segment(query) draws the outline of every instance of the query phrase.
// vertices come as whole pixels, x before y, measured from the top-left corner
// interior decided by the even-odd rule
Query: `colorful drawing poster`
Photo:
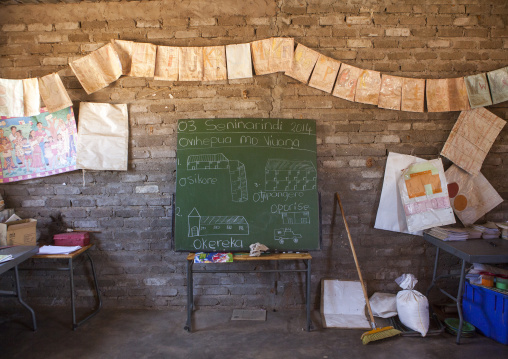
[[[178,81],[179,65],[179,47],[157,46],[156,64],[155,69],[154,78],[155,80],[170,81]]]
[[[122,74],[122,68],[120,60],[112,44],[108,44],[88,55],[74,61],[69,64],[71,68],[88,95],[108,86],[110,84],[118,79]]]
[[[445,173],[448,184],[448,189],[452,207],[459,220],[466,226],[473,224],[491,210],[503,202],[502,198],[494,188],[480,172],[476,175],[471,175],[461,169],[457,165],[452,165]]]
[[[465,77],[464,79],[471,108],[482,107],[492,105],[492,101],[486,75],[485,72],[481,74],[473,75]]]
[[[226,56],[225,50],[225,46],[213,46],[209,47],[203,47],[203,64],[204,68],[203,81],[218,81],[227,79]]]
[[[40,94],[46,107],[49,112],[55,112],[63,109],[72,106],[72,102],[66,90],[60,77],[57,73],[54,73],[49,75],[39,78],[39,86]]]
[[[250,44],[246,43],[244,44],[240,44],[226,45],[226,51],[227,67],[228,79],[234,79],[249,78],[253,77],[252,70],[252,64]]]
[[[441,154],[469,173],[475,175],[479,173],[484,160],[496,138],[506,123],[505,121],[484,108],[480,107],[475,109],[461,112],[441,152]]]
[[[203,80],[203,49],[200,47],[181,47],[179,53],[179,81],[199,81]]]
[[[362,69],[349,65],[343,63],[341,66],[334,89],[332,95],[341,98],[348,100],[353,102],[355,97],[357,82],[358,78],[362,72]]]
[[[487,73],[488,80],[489,82],[493,105],[494,104],[500,103],[508,100],[508,66],[500,69],[492,71]]]
[[[308,81],[316,63],[319,56],[319,53],[306,47],[302,44],[298,44],[296,49],[294,53],[294,57],[291,69],[285,72],[285,76],[286,75],[306,84]]]
[[[339,70],[342,63],[339,61],[320,54],[316,64],[310,80],[309,85],[310,86],[328,93],[331,93]]]
[[[466,111],[470,109],[469,100],[467,94],[467,90],[463,76],[459,78],[453,78],[447,79],[448,85],[448,93],[449,99],[450,111]]]
[[[24,110],[24,116],[26,117],[31,116],[35,116],[40,114],[40,96],[38,78],[30,78],[28,79],[23,79],[23,88]]]
[[[450,111],[450,106],[448,92],[448,83],[447,79],[427,79],[426,84],[427,106],[428,112],[446,112]]]
[[[252,61],[256,75],[263,75],[271,73],[270,68],[270,61],[271,39],[266,39],[262,40],[259,40],[251,42]]]
[[[418,231],[438,226],[442,226],[455,223],[455,218],[449,199],[447,183],[441,158],[433,160],[410,164],[402,173],[398,181],[399,190],[406,218],[407,226],[410,232]]]
[[[122,66],[122,75],[128,75],[131,70],[132,58],[134,42],[130,41],[122,40],[111,40],[112,44],[113,44],[114,48],[118,55]]]
[[[30,117],[0,118],[0,145],[1,170],[0,183],[6,183],[48,176],[76,170],[76,143],[77,137],[76,124],[72,108],[72,106],[52,113],[48,112],[43,108],[39,115]]]
[[[13,117],[20,117],[24,115],[23,90],[23,80],[0,79],[0,116]]]
[[[368,70],[363,70],[358,78],[357,82],[357,86],[355,96],[355,102],[376,105],[378,104],[380,88],[381,86],[381,76],[380,72]]]
[[[379,95],[378,107],[387,109],[396,110],[400,110],[401,106],[401,98],[403,78],[394,76],[386,75],[382,75],[381,89]]]
[[[411,112],[424,112],[425,90],[425,79],[420,79],[404,78],[402,88],[402,95],[401,110]]]
[[[155,69],[155,63],[157,46],[152,44],[146,43],[140,43],[132,42],[132,54],[130,72],[129,70],[128,76],[137,77],[154,77]]]

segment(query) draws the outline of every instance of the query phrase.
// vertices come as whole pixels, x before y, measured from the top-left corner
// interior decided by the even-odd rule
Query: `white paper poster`
[[[245,44],[227,45],[226,49],[227,67],[228,79],[234,79],[249,78],[253,77],[252,70],[252,63],[250,46],[249,42]]]
[[[23,89],[23,81],[21,80],[0,79],[0,116],[13,117],[24,117]]]

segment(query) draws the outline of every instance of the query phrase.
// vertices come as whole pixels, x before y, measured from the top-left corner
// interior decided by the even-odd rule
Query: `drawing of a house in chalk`
[[[201,216],[195,207],[188,216],[188,237],[204,236],[211,235],[249,235],[249,224],[243,216]]]
[[[216,154],[210,154],[192,155],[187,158],[187,170],[218,170],[225,169],[229,170],[232,200],[234,202],[244,202],[248,200],[247,177],[245,167],[242,162],[235,160],[230,160],[221,153]]]
[[[316,190],[316,185],[317,173],[316,169],[311,161],[294,161],[278,159],[268,159],[265,168],[265,191],[301,191]]]
[[[283,224],[310,224],[310,216],[309,211],[304,211],[300,212],[281,212]]]

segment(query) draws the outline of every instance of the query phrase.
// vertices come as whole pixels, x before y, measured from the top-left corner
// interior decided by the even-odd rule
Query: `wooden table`
[[[310,306],[311,270],[311,262],[312,256],[308,253],[286,253],[262,254],[258,257],[252,257],[247,253],[233,253],[233,263],[238,262],[247,262],[274,261],[277,265],[276,269],[261,270],[253,269],[246,269],[242,270],[232,269],[227,269],[229,263],[206,263],[207,266],[212,266],[218,269],[194,269],[194,261],[195,253],[190,253],[187,257],[187,322],[184,329],[190,332],[192,329],[192,313],[194,308],[193,291],[193,278],[195,273],[207,274],[214,273],[268,273],[301,272],[306,274],[306,326],[307,332],[311,330]],[[304,261],[306,269],[278,269],[278,261]]]

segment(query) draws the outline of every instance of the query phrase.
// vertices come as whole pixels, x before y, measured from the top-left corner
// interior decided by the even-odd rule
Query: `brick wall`
[[[497,69],[508,65],[508,6],[496,0],[398,0],[370,1],[292,0],[286,1],[253,0],[244,2],[193,2],[194,7],[161,1],[0,6],[0,77],[18,79],[59,72],[77,109],[80,101],[119,103],[128,103],[130,127],[129,168],[127,172],[85,172],[76,172],[0,186],[8,207],[13,207],[21,217],[37,218],[41,240],[58,230],[58,224],[101,230],[93,237],[96,246],[93,252],[106,306],[176,308],[184,305],[186,298],[184,254],[170,251],[172,200],[175,188],[176,120],[184,118],[261,117],[308,118],[317,120],[319,186],[323,204],[323,249],[313,254],[313,296],[318,303],[320,278],[356,279],[355,268],[339,213],[333,226],[333,192],[341,192],[369,292],[397,290],[394,278],[405,272],[412,272],[422,281],[417,289],[424,291],[429,280],[434,250],[420,238],[373,229],[387,152],[392,151],[429,158],[437,157],[459,113],[413,113],[385,110],[336,98],[279,74],[257,76],[252,79],[211,82],[163,82],[142,78],[122,78],[105,89],[88,96],[66,64],[100,47],[112,39],[142,41],[162,45],[195,46],[233,44],[276,36],[292,36],[298,42],[351,65],[406,77],[435,78],[458,77]],[[197,305],[211,307],[274,306],[293,307],[303,303],[302,288],[292,276],[281,275],[275,297],[266,294],[274,289],[272,276],[242,275],[217,275],[196,278]],[[67,300],[65,281],[57,275],[33,272],[24,275],[29,302],[47,305],[64,304]],[[507,169],[508,131],[505,127],[488,155],[481,171],[504,198],[508,198]],[[486,216],[491,220],[507,220],[508,204],[502,204]],[[503,119],[508,119],[507,103],[488,108]],[[89,290],[79,290],[79,303],[91,302]],[[77,286],[85,286],[89,281],[85,275],[77,275]]]

